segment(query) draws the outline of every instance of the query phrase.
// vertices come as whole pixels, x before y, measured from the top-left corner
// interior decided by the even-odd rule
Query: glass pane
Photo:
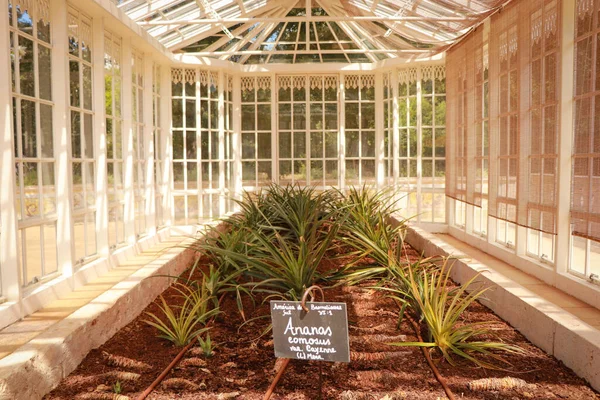
[[[33,41],[18,35],[19,49],[19,66],[20,92],[23,94],[34,97],[35,95],[34,63],[33,45]]]
[[[346,132],[346,156],[349,157],[358,157],[359,155],[359,136],[358,132]]]
[[[189,128],[195,128],[196,126],[196,111],[195,104],[196,104],[194,100],[186,100],[185,104],[186,110],[185,109],[186,119],[186,127]]]
[[[42,244],[41,230],[39,226],[35,226],[22,230],[22,242],[21,247],[24,259],[22,265],[24,265],[24,280],[23,282],[24,286],[37,282],[42,275],[42,247],[45,247],[43,242]],[[53,236],[49,235],[49,240],[51,240]]]
[[[93,126],[92,115],[85,113],[84,116],[84,151],[85,157],[90,158],[94,157],[93,147],[94,149],[93,136]]]
[[[289,104],[280,104],[279,107],[279,129],[282,130],[290,130],[291,128],[291,105]]]
[[[255,133],[242,133],[242,159],[253,159],[255,156]]]
[[[23,216],[27,218],[41,215],[39,194],[38,189],[39,189],[38,172],[38,163],[22,163],[23,167],[24,199],[25,215]]]
[[[94,167],[94,163],[89,162],[84,163],[85,185],[87,207],[95,205],[95,190]]]
[[[42,157],[53,158],[53,142],[52,107],[44,104],[40,104],[40,125],[41,147]]]
[[[183,127],[183,117],[182,112],[183,114],[182,100],[180,99],[173,99],[172,102],[172,121],[173,127]]]
[[[88,110],[92,110],[92,76],[91,67],[87,66],[88,65],[83,65],[83,97],[84,102],[83,107]]]
[[[187,184],[186,188],[189,189],[196,189],[198,186],[198,168],[197,163],[187,163],[186,166],[186,170],[187,176],[186,180]]]
[[[333,130],[338,128],[337,104],[325,104],[325,129],[329,130]]]
[[[54,162],[45,162],[41,164],[42,178],[43,208],[44,215],[52,214],[56,211],[55,188]]]
[[[71,111],[71,152],[72,158],[81,158],[81,130],[80,113],[76,111]]]
[[[375,103],[362,103],[361,106],[361,129],[375,129]]]
[[[363,132],[361,135],[361,147],[362,157],[375,157],[375,132]]]
[[[22,153],[23,157],[37,157],[37,147],[36,124],[36,116],[35,103],[27,100],[21,100],[21,123],[22,145]]]
[[[257,122],[257,130],[271,130],[271,109],[270,105],[258,105],[257,108],[258,113]]]
[[[346,129],[359,129],[359,105],[356,103],[349,103],[345,105],[345,119]]]
[[[257,158],[262,159],[271,159],[271,133],[258,133],[258,145],[257,143],[258,153]]]
[[[255,110],[254,105],[243,105],[242,108],[242,117],[241,115],[242,123],[242,130],[246,130],[246,131],[255,129]]]
[[[300,130],[306,129],[306,104],[294,104],[293,109],[293,129]]]
[[[86,254],[85,243],[85,215],[73,216],[73,231],[74,241],[73,245],[74,249],[74,258],[75,264],[84,258]]]
[[[312,132],[311,135],[311,152],[310,157],[313,158],[322,158],[323,156],[323,134],[320,132]],[[311,171],[311,175],[312,177],[312,173]]]
[[[325,132],[325,157],[330,158],[338,158],[338,132]]]
[[[193,160],[197,158],[197,139],[195,131],[186,131],[185,134],[186,141],[185,142],[186,151],[185,155],[185,159],[189,160]],[[203,158],[208,155],[207,142],[202,143],[207,145],[202,147],[202,152],[201,157]],[[204,136],[205,140],[206,138],[205,134]]]
[[[52,100],[51,83],[52,83],[51,74],[51,50],[43,45],[38,45],[38,64],[39,86],[39,98],[47,100]]]
[[[293,156],[295,158],[302,158],[306,157],[306,134],[303,132],[295,132],[294,134],[293,141],[294,139]]]
[[[291,158],[291,133],[287,132],[283,132],[279,134],[279,157],[282,158]]]
[[[70,73],[69,77],[70,87],[70,105],[74,107],[80,107],[80,85],[79,66],[80,68],[79,62],[75,61],[69,61],[69,69]]]
[[[44,20],[43,22],[40,18],[37,23],[37,34],[38,38],[46,42],[46,43],[50,43],[50,23]]]

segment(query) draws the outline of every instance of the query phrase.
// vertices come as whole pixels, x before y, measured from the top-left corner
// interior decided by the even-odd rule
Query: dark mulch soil
[[[407,347],[394,347],[384,344],[396,341],[416,341],[415,336],[407,320],[396,330],[397,308],[393,302],[365,286],[361,287],[340,287],[326,290],[326,300],[347,302],[348,306],[352,351],[350,364],[320,363],[292,360],[277,388],[273,399],[319,399],[319,367],[322,368],[322,391],[324,399],[362,400],[373,399],[446,399],[445,394],[433,375],[419,349]],[[269,318],[255,320],[238,330],[242,322],[234,299],[226,298],[222,306],[223,313],[211,329],[211,336],[217,347],[213,358],[204,358],[199,347],[194,347],[149,398],[154,399],[261,399],[275,375],[276,364],[270,335],[258,336],[269,324]],[[572,399],[599,400],[600,396],[560,362],[531,344],[520,334],[482,305],[477,304],[468,310],[466,317],[471,322],[490,321],[489,325],[502,340],[528,349],[528,356],[505,356],[512,366],[509,371],[484,370],[461,361],[455,368],[436,358],[439,369],[459,399]],[[77,369],[44,399],[113,399],[112,385],[117,381],[121,382],[124,396],[133,399],[147,387],[180,351],[166,341],[156,337],[156,330],[142,321],[147,318],[142,314],[101,347],[90,352]],[[525,387],[503,391],[469,391],[467,384],[474,379],[507,376],[523,379],[528,383]],[[252,310],[252,316],[268,315],[270,309],[266,303],[255,308],[248,302],[245,309]],[[170,305],[180,301],[171,288],[163,294]],[[345,263],[349,259],[340,258],[324,262],[324,268]],[[159,310],[155,301],[145,310],[156,314]],[[416,260],[416,251],[409,249],[406,256]]]

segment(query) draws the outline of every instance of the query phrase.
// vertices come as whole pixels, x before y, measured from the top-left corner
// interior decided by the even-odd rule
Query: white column
[[[311,152],[310,124],[311,113],[310,100],[310,76],[306,76],[305,81],[306,116],[305,117],[305,140],[306,174],[306,181],[307,185],[314,185],[311,179]],[[292,97],[293,95],[293,84],[292,86]]]
[[[569,263],[571,232],[570,207],[572,160],[572,141],[574,104],[573,100],[574,94],[574,39],[575,1],[562,1],[562,8],[561,65],[560,114],[559,147],[558,161],[557,216],[557,232],[555,262],[555,272],[558,274],[567,272]]]
[[[107,179],[106,154],[105,107],[104,55],[104,23],[103,18],[99,17],[93,20],[92,33],[93,41],[92,45],[93,69],[93,108],[94,112],[93,121],[96,179],[95,183],[96,197],[96,231],[97,249],[99,257],[108,257],[109,253],[108,230],[108,216]]]
[[[475,114],[476,108],[475,104],[476,100],[476,96],[473,96],[475,92],[474,88],[475,84],[475,80],[474,76],[467,76],[467,93],[471,93],[471,96],[467,96],[467,118],[465,122],[465,126],[466,132],[465,139],[467,142],[466,162],[468,166],[471,161],[475,165],[472,161],[474,159],[476,152],[476,142],[471,138],[475,138],[476,126],[475,122],[476,116]],[[465,232],[472,234],[474,217],[473,195],[475,188],[475,169],[467,167],[467,186],[465,210],[465,224],[464,228]],[[469,70],[468,65],[466,70]]]
[[[416,97],[417,107],[417,155],[417,216],[417,222],[421,222],[421,216],[422,210],[421,203],[422,175],[422,98],[421,100],[422,85],[421,81],[422,77],[422,73],[421,68],[417,68],[417,72],[416,89],[417,93]]]
[[[233,119],[232,124],[233,130],[231,139],[233,144],[232,148],[233,154],[232,177],[234,184],[234,199],[241,199],[242,189],[242,183],[241,146],[241,80],[239,75],[235,75],[233,78]],[[234,211],[238,211],[238,206],[236,205]]]
[[[522,221],[521,215],[528,205],[527,188],[529,184],[529,156],[531,147],[530,142],[530,135],[522,134],[530,129],[531,89],[532,91],[531,76],[528,72],[531,71],[530,62],[530,55],[528,50],[531,46],[529,40],[530,34],[521,34],[519,37],[519,44],[520,48],[517,53],[518,83],[518,125],[520,133],[517,140],[518,152],[517,201],[517,210],[515,230],[515,243],[513,243],[514,248],[517,255],[522,256],[527,255],[528,229],[520,224],[527,223],[528,218]],[[536,137],[531,137],[531,140],[540,140]],[[539,231],[533,233],[539,236]],[[522,28],[521,32],[526,31]]]
[[[0,87],[4,88],[0,93],[0,177],[3,188],[0,192],[0,265],[2,272],[1,286],[2,296],[9,301],[16,301],[20,299],[21,287],[19,280],[19,270],[17,236],[18,229],[17,224],[17,216],[15,210],[15,175],[14,151],[15,145],[13,139],[11,81],[10,74],[8,72],[0,74]],[[0,43],[9,43],[8,11],[8,7],[2,6],[0,10],[0,21],[5,21],[0,27]],[[0,70],[11,71],[9,47],[5,47],[0,53]]]
[[[271,133],[271,148],[272,170],[272,181],[279,184],[279,165],[278,128],[277,114],[278,112],[278,93],[277,80],[275,74],[271,74]],[[307,124],[309,123],[307,114]]]
[[[156,215],[154,173],[154,129],[153,106],[154,97],[153,86],[154,75],[153,72],[153,60],[151,54],[144,54],[143,75],[143,88],[144,92],[143,107],[143,119],[144,127],[143,129],[144,135],[143,139],[145,154],[142,154],[146,161],[146,169],[144,174],[145,184],[145,213],[146,231],[149,236],[156,234]]]
[[[225,204],[225,177],[226,173],[225,166],[225,121],[226,115],[224,94],[225,84],[226,84],[224,72],[221,68],[218,73],[218,140],[219,174],[219,188],[220,192],[219,199],[219,216],[223,215],[226,209]]]
[[[52,91],[54,104],[53,111],[53,119],[55,163],[55,174],[57,225],[57,254],[59,270],[66,276],[72,276],[73,272],[72,245],[72,225],[69,183],[71,175],[69,159],[69,145],[70,139],[69,128],[69,80],[68,63],[67,4],[65,0],[50,0],[50,16],[53,40],[52,59]]]
[[[399,157],[398,159],[400,141],[399,134],[399,105],[398,72],[395,68],[391,73],[390,84],[392,89],[391,91],[393,98],[392,104],[393,110],[392,109],[393,121],[392,145],[393,153],[393,178],[394,186],[397,186],[399,182]]]
[[[384,157],[384,112],[383,79],[383,75],[380,71],[375,74],[375,138],[376,183],[378,188],[382,188],[385,183],[384,174],[385,176]]]
[[[196,68],[194,74],[195,99],[196,135],[195,139],[196,145],[196,155],[195,159],[197,171],[195,200],[198,206],[197,216],[195,221],[190,221],[189,208],[190,200],[193,196],[186,196],[186,225],[198,225],[199,219],[203,219],[204,207],[204,195],[202,168],[202,158],[208,155],[202,154],[201,137],[203,130],[201,116],[201,102],[206,101],[210,109],[210,100],[201,99],[201,92],[200,87],[201,83],[201,74],[207,74],[206,78],[207,86],[210,89],[211,82],[210,71],[201,71]],[[186,79],[182,83],[184,94],[185,92]],[[208,121],[208,126],[204,127],[208,130],[210,126],[210,121]],[[185,172],[187,181],[187,169]],[[209,206],[209,210],[212,210],[212,206]],[[187,111],[187,103],[185,106]],[[186,141],[187,139],[187,131],[186,133]],[[210,136],[210,133],[205,133]]]
[[[136,242],[135,231],[135,224],[133,176],[134,174],[133,156],[132,113],[132,58],[131,39],[128,37],[124,37],[122,43],[122,61],[121,65],[122,79],[122,88],[121,92],[123,131],[122,135],[124,167],[123,168],[124,177],[123,181],[124,185],[124,223],[125,239],[127,243],[132,244]]]
[[[165,225],[172,225],[173,217],[173,208],[172,189],[173,185],[172,166],[172,140],[171,121],[172,117],[171,108],[172,103],[171,100],[172,91],[171,82],[171,71],[169,65],[162,65],[161,70],[161,96],[159,108],[162,132],[160,145],[162,149],[163,158],[162,163],[163,168],[161,172],[162,176],[162,185],[161,189],[163,195],[162,199],[163,215]]]
[[[340,73],[339,94],[339,105],[340,109],[339,114],[339,178],[339,184],[340,190],[344,191],[346,187],[345,176],[345,107],[345,75]]]

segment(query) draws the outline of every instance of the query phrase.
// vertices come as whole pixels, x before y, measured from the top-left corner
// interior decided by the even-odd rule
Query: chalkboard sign
[[[270,301],[275,353],[275,357],[308,360],[339,362],[350,362],[350,357],[347,312],[345,303],[324,302],[311,302],[305,303],[310,312],[303,311],[300,302],[284,301]]]

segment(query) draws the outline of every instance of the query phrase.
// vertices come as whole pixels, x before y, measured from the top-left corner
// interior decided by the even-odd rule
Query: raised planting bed
[[[382,399],[431,399],[444,398],[444,392],[432,373],[419,349],[387,346],[387,342],[416,341],[416,336],[407,320],[396,330],[398,307],[381,293],[367,288],[368,282],[355,287],[348,286],[325,290],[326,300],[347,302],[350,327],[351,364],[323,364],[323,396],[329,399]],[[243,322],[233,298],[225,298],[222,308],[223,314],[218,318],[210,332],[216,346],[213,357],[206,358],[199,346],[194,346],[151,395],[149,399],[217,399],[222,398],[261,399],[275,374],[276,361],[270,336],[257,337],[270,324],[268,319],[256,320],[237,330]],[[529,352],[528,356],[510,355],[504,356],[513,366],[509,372],[475,368],[464,361],[454,368],[443,361],[436,364],[453,391],[464,399],[588,399],[600,398],[586,383],[555,359],[532,345],[521,335],[483,306],[476,304],[464,315],[470,321],[493,321],[490,327],[502,340],[519,345]],[[134,399],[156,378],[181,349],[158,337],[156,330],[143,321],[148,318],[142,314],[101,347],[92,351],[75,371],[45,398],[50,399],[113,399],[113,384],[121,383],[122,395]],[[318,363],[293,360],[285,371],[273,399],[314,399],[318,397]],[[527,386],[503,391],[469,390],[469,383],[477,379],[509,376],[527,381]],[[164,293],[165,300],[174,304],[183,301],[172,287]],[[267,303],[253,310],[252,316],[268,315],[269,309]],[[155,300],[145,311],[159,313],[158,304]],[[328,267],[335,263],[327,260]],[[336,263],[346,263],[343,258]],[[246,300],[246,308],[252,305]],[[417,257],[412,249],[408,252]]]
[[[587,383],[555,359],[530,343],[519,333],[478,302],[472,302],[460,316],[456,327],[482,322],[486,332],[470,338],[469,342],[498,342],[519,348],[518,352],[492,350],[490,355],[476,355],[477,362],[497,365],[500,369],[483,368],[466,359],[452,355],[452,366],[435,345],[426,351],[435,368],[430,367],[420,347],[392,346],[388,343],[416,342],[425,337],[427,342],[431,327],[423,320],[417,321],[419,313],[409,307],[399,324],[399,303],[375,286],[392,286],[392,280],[384,267],[377,275],[360,275],[371,267],[383,263],[376,251],[360,251],[356,241],[336,238],[307,282],[320,284],[324,288],[326,301],[346,302],[348,310],[351,363],[328,363],[291,360],[271,398],[279,399],[446,399],[443,381],[457,399],[600,399]],[[297,294],[264,284],[258,285],[262,264],[257,262],[231,281],[249,290],[237,297],[235,290],[224,290],[211,298],[219,300],[219,314],[214,318],[206,318],[201,325],[209,328],[213,354],[209,357],[197,338],[208,339],[205,331],[189,342],[191,346],[182,358],[149,395],[148,399],[262,399],[283,362],[275,359],[270,324],[268,299],[278,292],[278,298],[297,299]],[[163,318],[161,309],[166,302],[173,310],[185,309],[181,285],[173,285],[137,318],[99,348],[90,352],[86,358],[46,399],[135,399],[150,386],[183,348],[157,336],[159,331],[148,323],[150,313]],[[201,255],[195,268],[183,274],[187,282],[203,282],[216,267],[214,254]],[[415,265],[422,259],[417,252],[400,241],[381,254],[402,261],[400,270],[405,271],[404,265]],[[449,280],[440,290],[446,293],[456,293],[459,288]],[[423,270],[423,276],[433,280],[439,270]],[[328,222],[320,234],[332,232],[334,226]],[[353,279],[353,286],[347,280],[354,272],[364,279]],[[310,242],[308,234],[300,236],[298,243]],[[378,227],[385,225],[383,215],[379,215]],[[236,257],[232,253],[220,252],[221,256]],[[279,268],[276,260],[272,258],[271,266]],[[439,371],[440,379],[436,379],[433,370]],[[274,234],[270,243],[278,243]],[[390,231],[396,237],[400,231]],[[501,362],[493,356],[503,357]]]

